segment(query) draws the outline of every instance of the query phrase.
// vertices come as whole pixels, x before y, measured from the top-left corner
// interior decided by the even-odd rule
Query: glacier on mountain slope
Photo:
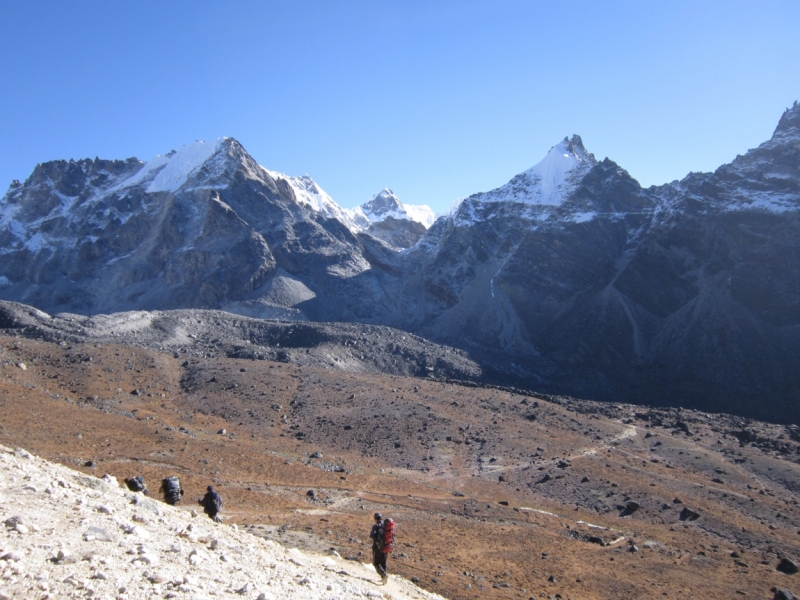
[[[428,205],[412,205],[404,204],[403,206],[409,219],[420,223],[428,228],[436,221],[436,214]]]
[[[221,149],[223,143],[227,138],[222,137],[212,142],[197,141],[167,155],[158,155],[146,163],[137,173],[107,191],[111,193],[148,181],[151,175],[155,174],[146,189],[147,193],[164,192],[174,192],[184,185],[192,174],[200,168],[215,154]]]

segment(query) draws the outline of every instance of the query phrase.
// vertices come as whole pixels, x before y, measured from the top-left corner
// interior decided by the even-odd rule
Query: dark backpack
[[[140,475],[131,478],[125,479],[125,483],[129,490],[135,492],[145,491],[146,487],[144,478]]]
[[[165,496],[172,498],[180,498],[181,494],[181,488],[179,480],[176,476],[171,476],[164,479],[162,485],[164,492]]]

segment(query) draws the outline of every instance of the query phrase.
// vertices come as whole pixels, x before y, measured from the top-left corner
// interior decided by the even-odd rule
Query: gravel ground
[[[224,357],[273,361],[310,366],[317,366],[352,372],[477,381],[484,377],[483,369],[466,352],[431,342],[413,334],[388,327],[353,323],[316,323],[260,320],[212,310],[137,311],[90,317],[64,313],[51,316],[30,306],[0,300],[0,330],[7,334],[60,343],[115,343],[165,352],[189,360]]]
[[[171,507],[120,487],[113,477],[95,478],[35,457],[23,449],[12,450],[0,445],[0,575],[0,600],[15,598],[190,598],[311,599],[380,598],[400,600],[441,598],[393,575],[384,587],[370,565],[285,548],[275,542],[263,540],[231,526],[217,524],[191,510]]]

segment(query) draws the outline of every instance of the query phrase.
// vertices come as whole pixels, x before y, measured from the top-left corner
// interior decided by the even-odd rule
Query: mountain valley
[[[376,510],[397,520],[399,541],[389,569],[420,587],[450,598],[770,598],[795,585],[800,555],[800,334],[800,104],[783,113],[771,139],[711,173],[691,173],[682,180],[646,189],[611,159],[596,160],[576,134],[554,145],[541,162],[494,190],[473,194],[436,219],[428,207],[404,204],[388,187],[355,209],[342,208],[308,176],[294,177],[263,168],[232,137],[191,144],[149,161],[89,159],[41,163],[25,182],[14,182],[0,203],[0,446],[17,447],[92,475],[145,476],[153,495],[162,476],[178,474],[188,492],[181,510],[189,511],[210,482],[225,495],[224,522],[290,547],[369,563],[368,527]]]
[[[36,454],[94,475],[145,476],[153,495],[162,476],[178,474],[186,491],[186,511],[212,482],[225,497],[224,521],[289,546],[369,562],[368,529],[373,511],[392,516],[398,522],[398,546],[389,569],[424,588],[451,598],[637,598],[658,596],[694,598],[770,597],[770,588],[796,588],[793,577],[776,570],[782,559],[800,558],[798,490],[800,483],[800,435],[798,428],[691,410],[592,402],[420,378],[195,352],[189,344],[157,350],[131,339],[132,344],[82,339],[46,341],[32,328],[6,328],[0,340],[0,444],[25,447]]]

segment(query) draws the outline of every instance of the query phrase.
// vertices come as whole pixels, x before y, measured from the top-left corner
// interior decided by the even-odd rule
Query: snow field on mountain
[[[410,205],[404,204],[403,206],[410,219],[420,223],[428,227],[432,225],[436,218],[435,212],[426,205]]]
[[[566,138],[551,148],[547,155],[538,164],[513,178],[503,186],[486,192],[473,195],[469,199],[481,202],[514,202],[540,206],[559,206],[570,197],[580,180],[597,162],[592,154],[586,151],[579,136],[575,135],[571,138]]]
[[[565,181],[568,174],[577,167],[588,160],[584,153],[576,152],[565,139],[550,150],[544,159],[525,173],[531,181],[538,183],[538,191],[533,198],[544,204],[559,204],[564,199],[559,192],[559,188]]]
[[[184,185],[192,173],[204,165],[221,147],[226,138],[219,138],[212,142],[197,141],[182,147],[173,154],[163,155],[158,155],[149,161],[136,173],[110,189],[106,193],[114,192],[146,182],[153,173],[157,173],[146,189],[147,193],[162,192],[174,192]]]
[[[188,177],[220,149],[221,145],[225,138],[220,138],[210,143],[200,141],[184,146],[170,157],[166,165],[158,174],[147,188],[148,192],[176,191],[187,181]]]
[[[112,476],[97,479],[30,455],[26,450],[0,447],[0,592],[0,599],[88,597],[125,600],[143,598],[247,598],[257,600],[382,598],[435,600],[441,598],[392,575],[387,586],[381,586],[373,567],[332,556],[315,555],[284,547],[199,515],[120,488]],[[184,497],[184,504],[191,506],[195,499]]]

